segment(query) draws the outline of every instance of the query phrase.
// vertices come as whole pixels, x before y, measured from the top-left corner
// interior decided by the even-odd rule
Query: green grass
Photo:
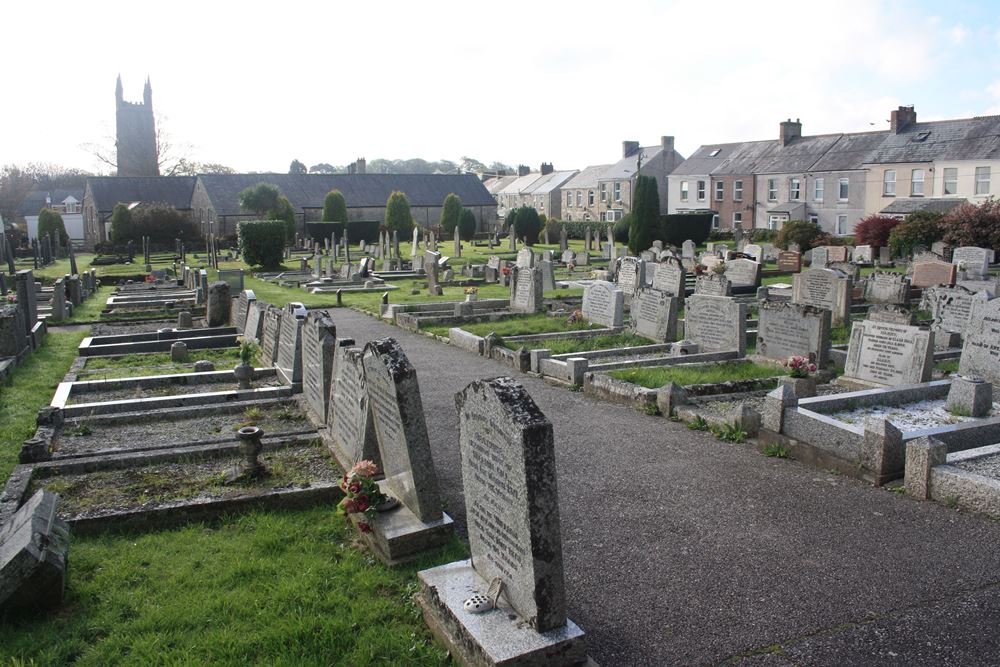
[[[434,643],[412,600],[416,569],[465,557],[464,548],[457,541],[431,559],[393,571],[373,562],[367,553],[348,544],[354,534],[330,507],[294,512],[259,512],[152,534],[77,538],[72,541],[67,598],[60,612],[46,617],[12,619],[0,626],[0,665],[33,660],[38,665],[185,664],[242,665],[449,665],[445,650]]]
[[[106,306],[106,302],[111,292],[110,288],[106,287],[102,287],[93,293],[78,306],[74,307],[72,316],[60,321],[51,320],[51,324],[71,324],[79,322],[92,322],[101,320],[100,314]]]
[[[527,315],[514,315],[497,321],[466,324],[462,326],[464,330],[479,336],[485,336],[492,332],[502,337],[510,336],[585,330],[592,327],[585,321],[578,321],[572,324],[568,322],[566,317],[550,317],[544,314],[529,314]],[[434,326],[423,329],[437,335],[447,336],[449,326]]]
[[[945,373],[954,374],[958,372],[959,366],[959,359],[949,359],[936,362],[934,366],[936,370]]]
[[[133,377],[147,375],[157,375],[190,372],[195,362],[205,360],[213,362],[217,370],[228,370],[235,367],[239,361],[239,353],[237,348],[191,350],[188,354],[188,360],[184,362],[172,362],[169,353],[131,354],[118,357],[93,357],[88,359],[81,379],[91,380],[108,378]]]
[[[549,340],[529,345],[529,347],[543,347],[549,350],[553,355],[569,353],[574,353],[615,348],[640,346],[654,344],[651,340],[630,333],[614,334],[578,339],[567,338]],[[521,348],[521,344],[504,342],[505,346],[511,349]]]
[[[46,336],[41,348],[28,356],[27,360],[14,371],[12,386],[0,386],[0,482],[5,482],[15,465],[22,442],[33,436],[36,426],[36,412],[43,407],[49,405],[56,387],[70,367],[77,354],[77,348],[86,334],[82,332],[64,333],[53,331]]]
[[[830,344],[833,345],[849,343],[851,331],[851,327],[846,325],[840,325],[838,326],[831,327],[830,334]]]
[[[757,379],[779,376],[787,374],[787,370],[779,366],[742,361],[688,366],[672,366],[648,368],[638,368],[612,371],[608,374],[612,377],[648,388],[658,388],[671,382],[682,386],[686,385],[714,383],[729,381]]]

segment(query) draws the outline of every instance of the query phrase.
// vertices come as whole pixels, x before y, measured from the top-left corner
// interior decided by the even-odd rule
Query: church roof
[[[163,176],[159,177],[92,177],[87,179],[87,186],[93,199],[95,211],[110,211],[118,203],[131,203],[135,202],[165,204],[179,210],[187,210],[191,208],[192,197],[197,177],[189,176]]]

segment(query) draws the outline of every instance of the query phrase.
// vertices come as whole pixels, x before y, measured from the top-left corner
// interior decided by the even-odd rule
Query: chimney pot
[[[800,138],[801,136],[801,122],[797,120],[793,122],[790,120],[780,123],[779,140],[781,146],[785,146],[795,139]]]
[[[627,157],[639,148],[639,142],[626,140],[622,142],[622,157]]]

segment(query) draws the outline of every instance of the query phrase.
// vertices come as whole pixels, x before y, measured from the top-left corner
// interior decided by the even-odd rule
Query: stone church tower
[[[119,74],[116,90],[116,130],[117,176],[159,176],[155,123],[153,114],[151,85],[148,77],[145,84],[142,103],[124,102],[122,82]]]

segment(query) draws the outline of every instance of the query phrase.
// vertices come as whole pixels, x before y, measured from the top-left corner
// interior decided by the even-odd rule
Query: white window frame
[[[732,222],[734,228],[738,226],[742,227],[742,212],[734,212]]]
[[[621,191],[621,181],[615,181],[613,186],[614,202],[622,202]]]
[[[572,191],[567,191],[566,207],[571,208],[573,204],[573,195]]]
[[[606,183],[600,183],[600,198],[602,202],[607,202],[607,194]]]
[[[824,178],[815,178],[813,184],[814,188],[813,200],[818,202],[822,202],[824,198],[825,192],[825,187]]]
[[[842,236],[847,234],[847,220],[848,216],[845,214],[838,214],[836,221],[836,235]]]
[[[981,196],[990,194],[990,188],[991,168],[988,166],[983,166],[981,167],[976,167],[975,170],[974,195]]]
[[[777,179],[771,178],[767,180],[767,201],[777,201],[778,197]]]
[[[682,201],[689,201],[689,181],[681,181],[679,185],[680,199]]]
[[[697,201],[702,202],[706,201],[706,181],[702,180],[698,180],[696,183],[696,197]]]
[[[883,171],[883,188],[882,195],[894,197],[896,196],[896,169],[887,169]]]
[[[818,224],[819,222],[819,216],[815,214],[811,214],[807,217],[809,222]]]
[[[733,200],[738,202],[743,200],[743,181],[741,180],[734,181],[733,194]]]
[[[720,217],[718,214],[714,214],[712,218],[712,228],[714,229],[718,229],[720,225]]]
[[[843,177],[838,180],[838,201],[849,201],[849,178]]]
[[[789,201],[801,201],[801,179],[797,178],[791,178],[789,182]]]
[[[777,215],[769,215],[767,223],[769,230],[776,230],[779,228],[779,224],[783,223],[785,217]]]
[[[593,207],[595,202],[595,192],[592,190],[588,190],[588,205],[589,207]]]
[[[913,169],[911,172],[911,180],[910,197],[923,197],[925,193],[925,173],[923,169]]]
[[[942,194],[945,196],[958,195],[958,167],[945,167],[943,170],[943,181]]]
[[[714,186],[715,192],[715,201],[724,201],[724,182],[720,181],[717,181]]]
[[[583,195],[582,190],[577,190],[576,193],[576,206],[578,207],[582,207],[583,205]]]

